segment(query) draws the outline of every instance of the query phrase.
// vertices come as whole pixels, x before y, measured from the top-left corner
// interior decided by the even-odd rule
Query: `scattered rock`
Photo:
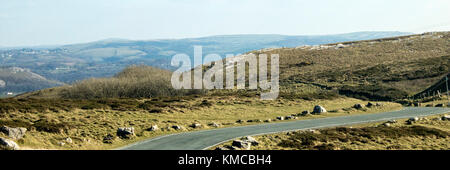
[[[301,116],[305,116],[310,115],[310,112],[308,111],[303,111],[301,114]]]
[[[173,129],[178,130],[182,130],[183,129],[182,126],[176,125],[172,126]]]
[[[409,118],[406,122],[408,124],[412,124],[420,120],[419,119],[418,117],[411,117],[413,118]]]
[[[306,131],[306,132],[315,133],[317,133],[317,131],[313,129],[309,129],[307,130]]]
[[[391,125],[391,123],[386,122],[382,124],[382,125],[386,127],[390,127]]]
[[[247,137],[243,137],[241,140],[245,141],[243,142],[248,142],[255,146],[259,145],[259,142],[254,138],[250,136],[245,136]]]
[[[11,140],[0,137],[0,150],[19,150],[20,148],[18,144]]]
[[[285,120],[290,120],[296,118],[293,116],[287,116],[286,115]]]
[[[245,121],[241,120],[237,120],[236,123],[243,123]]]
[[[66,144],[63,142],[58,142],[59,147],[60,146],[64,146]]]
[[[368,103],[366,106],[367,107],[371,107],[375,106],[373,103],[369,102]]]
[[[251,146],[251,143],[240,140],[235,140],[232,142],[232,146],[234,146],[241,149],[249,150]]]
[[[433,104],[428,104],[424,107],[433,107]]]
[[[335,49],[339,49],[347,47],[346,46],[342,44],[337,44],[335,47]]]
[[[119,136],[121,138],[128,139],[134,136],[135,136],[135,134],[134,127],[120,127],[122,128],[118,128],[117,132],[117,136]]]
[[[362,109],[365,107],[361,104],[355,104],[353,107],[353,108],[358,109]]]
[[[397,120],[390,120],[385,123],[391,123],[392,124],[397,123]]]
[[[327,112],[325,108],[319,105],[318,105],[314,107],[312,114],[317,114],[326,113]]]
[[[155,131],[159,130],[158,126],[156,125],[151,126],[148,130],[149,131]]]
[[[280,120],[284,120],[284,117],[280,116],[278,116],[277,119]]]
[[[72,144],[73,142],[73,140],[69,137],[68,136],[65,140],[68,144]]]
[[[434,118],[431,120],[436,121],[444,120],[441,118]]]
[[[412,104],[414,105],[412,106],[416,107],[420,107],[421,105],[421,103],[416,102]]]
[[[215,128],[220,127],[220,125],[214,122],[213,122],[209,124],[208,125],[212,127],[217,127]]]
[[[200,128],[202,125],[198,123],[194,123],[189,127],[196,128]]]
[[[25,134],[27,130],[26,128],[21,127],[13,128],[5,126],[1,126],[3,127],[0,127],[0,132],[2,132],[7,135],[11,138],[15,140],[22,139]]]
[[[418,121],[420,119],[417,117],[413,117],[408,119],[410,120],[408,121]]]
[[[268,120],[264,120],[264,122],[271,122],[273,120],[270,119],[266,119]]]
[[[450,120],[450,115],[445,115],[440,119],[443,120]]]

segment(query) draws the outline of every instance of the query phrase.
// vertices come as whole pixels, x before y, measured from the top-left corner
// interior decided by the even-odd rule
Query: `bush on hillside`
[[[148,98],[155,97],[178,96],[205,93],[201,90],[178,90],[173,88],[170,81],[171,77],[171,72],[169,71],[159,69],[148,66],[130,66],[111,78],[93,78],[77,82],[62,91],[60,95],[64,98],[86,99],[99,98]]]

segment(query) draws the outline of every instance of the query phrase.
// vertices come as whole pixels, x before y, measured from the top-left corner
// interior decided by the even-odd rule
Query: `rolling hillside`
[[[55,81],[48,80],[45,78],[37,74],[30,71],[30,70],[17,67],[0,67],[0,96],[9,96],[18,94],[24,92],[32,91],[56,86],[63,85],[63,83]]]
[[[330,43],[345,41],[362,40],[411,34],[402,32],[359,32],[354,33],[333,35],[307,36],[265,35],[232,35],[182,39],[146,40],[136,40],[110,39],[88,43],[67,45],[50,48],[12,48],[0,50],[0,65],[9,67],[12,66],[26,68],[48,79],[69,83],[93,77],[110,77],[124,69],[127,66],[135,64],[139,65],[142,64],[170,70],[175,68],[170,66],[171,57],[175,54],[180,53],[185,53],[193,57],[193,45],[199,45],[203,46],[203,54],[215,53],[224,56],[227,54],[239,54],[254,50],[265,48],[292,47],[303,45],[312,45]]]
[[[280,72],[281,96],[291,98],[307,98],[337,94],[364,99],[381,100],[395,100],[407,98],[428,88],[450,72],[450,48],[450,32],[437,32],[416,35],[395,37],[363,41],[346,42],[313,46],[302,46],[294,48],[281,48],[252,51],[255,55],[262,54],[280,54]]]
[[[407,36],[396,37],[363,41],[346,42],[313,46],[303,46],[292,48],[278,48],[258,50],[250,53],[258,54],[263,53],[280,55],[280,82],[281,86],[280,97],[296,99],[327,99],[342,95],[363,99],[389,101],[405,99],[428,88],[449,73],[449,47],[450,32],[439,32]],[[260,93],[256,90],[212,90],[207,94],[214,95],[245,96],[254,96]],[[120,97],[134,97],[125,95]],[[54,90],[53,94],[58,92]]]

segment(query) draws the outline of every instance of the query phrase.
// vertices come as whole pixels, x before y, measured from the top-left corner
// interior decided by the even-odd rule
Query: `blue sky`
[[[427,31],[450,31],[450,1],[446,0],[285,0],[141,0],[0,0],[0,46],[25,46],[67,44],[93,41],[110,38],[119,38],[141,40],[152,39],[197,37],[212,35],[239,34],[275,34],[298,35],[327,34],[343,33],[361,31],[403,31],[420,33]]]

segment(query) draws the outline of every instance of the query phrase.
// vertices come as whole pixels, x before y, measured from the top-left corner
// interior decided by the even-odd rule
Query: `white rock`
[[[72,144],[73,142],[73,140],[69,137],[68,136],[65,140],[67,143]]]
[[[152,126],[147,130],[152,131],[157,131],[159,129],[157,125],[154,125]]]
[[[0,150],[19,150],[20,148],[18,144],[11,140],[3,138],[0,137]]]

